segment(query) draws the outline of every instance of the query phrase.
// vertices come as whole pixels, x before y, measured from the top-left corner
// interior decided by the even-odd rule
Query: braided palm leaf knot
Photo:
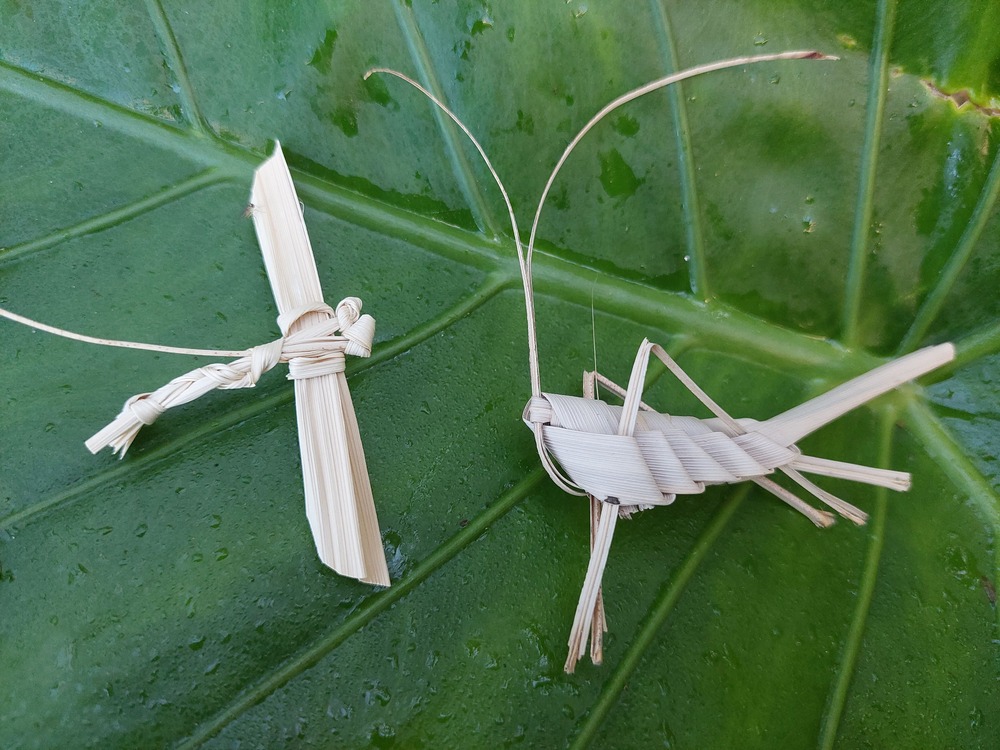
[[[271,342],[249,349],[245,356],[227,363],[215,363],[200,367],[175,379],[153,392],[138,394],[128,399],[116,420],[86,442],[88,448],[95,453],[105,446],[111,446],[114,452],[123,456],[143,425],[150,425],[167,409],[192,401],[214,389],[232,389],[253,387],[263,374],[282,361],[289,364],[289,379],[302,379],[343,372],[345,368],[345,355],[370,357],[376,321],[369,315],[361,313],[362,301],[355,297],[348,297],[341,301],[335,310],[322,302],[289,311],[277,318],[282,337]],[[323,316],[321,320],[306,324],[292,332],[298,322],[317,315]]]

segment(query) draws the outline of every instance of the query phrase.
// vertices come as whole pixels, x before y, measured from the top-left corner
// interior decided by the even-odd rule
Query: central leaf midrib
[[[832,344],[763,321],[717,302],[704,306],[687,297],[607,274],[597,283],[601,293],[595,297],[595,308],[628,318],[639,317],[666,325],[671,323],[698,337],[713,336],[745,352],[757,352],[786,363],[818,365],[822,362],[856,360],[847,369],[855,370],[876,360],[866,355],[837,352]],[[504,266],[510,274],[516,272],[512,239],[497,242],[369,198],[298,170],[292,170],[302,199],[334,216],[386,235],[404,239],[456,262],[486,270]],[[261,156],[214,138],[202,137],[76,91],[54,81],[40,78],[0,61],[0,87],[55,106],[77,117],[107,115],[107,125],[181,155],[216,171],[220,178],[248,181]],[[590,307],[590,296],[583,300],[577,291],[593,286],[595,269],[539,251],[535,269],[539,290]],[[46,243],[46,237],[30,241],[33,246]],[[540,313],[539,326],[546,324]],[[87,221],[99,223],[100,216]]]
[[[875,493],[875,509],[870,520],[869,544],[865,559],[853,614],[839,656],[837,668],[832,681],[832,687],[820,727],[819,746],[824,750],[829,750],[834,746],[847,702],[849,689],[853,680],[865,630],[875,595],[875,587],[885,539],[888,510],[887,488],[876,488]],[[892,447],[892,434],[897,414],[893,411],[887,411],[882,418],[878,461],[879,466],[891,465]]]
[[[862,351],[845,351],[832,342],[786,329],[715,301],[706,304],[632,280],[604,273],[594,300],[595,308],[633,320],[639,319],[702,338],[711,337],[743,355],[765,356],[778,365],[829,366],[832,379],[843,373],[856,374],[880,361]],[[309,174],[292,169],[302,199],[329,214],[387,236],[404,239],[452,261],[488,271],[504,268],[507,273],[517,273],[512,239],[502,237],[500,242],[394,207]],[[217,138],[195,134],[102,100],[0,61],[0,87],[83,118],[107,115],[106,125],[216,170],[219,178],[249,181],[253,169],[260,163],[261,155]],[[535,266],[538,291],[590,307],[590,294],[582,295],[579,290],[593,287],[595,269],[540,251]],[[33,246],[47,241],[45,237],[30,241]],[[545,326],[543,311],[539,312],[539,326]],[[100,222],[100,216],[87,221]]]

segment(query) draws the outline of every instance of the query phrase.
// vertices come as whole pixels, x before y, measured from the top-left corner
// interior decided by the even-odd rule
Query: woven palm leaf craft
[[[658,344],[642,341],[626,388],[622,388],[595,372],[584,374],[584,397],[547,393],[542,390],[539,370],[531,266],[537,228],[546,197],[561,167],[580,140],[611,111],[641,96],[702,73],[767,61],[835,59],[814,51],[798,51],[725,60],[693,68],[654,81],[618,97],[599,111],[569,143],[550,175],[539,200],[526,248],[522,244],[512,205],[503,184],[481,145],[453,112],[422,85],[399,72],[379,67],[368,72],[395,75],[420,91],[455,122],[479,152],[502,194],[510,219],[524,288],[532,394],[522,418],[532,431],[541,463],[555,484],[570,494],[591,498],[591,556],[570,634],[566,671],[572,672],[590,642],[593,663],[601,663],[603,634],[607,629],[600,587],[617,520],[638,511],[674,502],[677,495],[702,493],[708,485],[753,481],[822,527],[833,524],[833,514],[816,509],[768,477],[778,470],[828,507],[859,525],[865,523],[867,514],[810,481],[803,473],[850,480],[900,491],[910,488],[909,474],[805,455],[794,444],[834,419],[892,389],[954,359],[954,348],[950,343],[929,347],[888,363],[766,421],[735,419],[710,398]],[[654,356],[715,415],[707,419],[669,415],[655,411],[640,400],[649,357]],[[623,406],[613,406],[594,399],[597,382],[624,399]]]
[[[85,442],[93,454],[107,446],[122,458],[143,426],[151,424],[166,410],[196,399],[212,390],[253,387],[262,374],[281,362],[287,362],[294,386],[307,516],[320,560],[339,574],[382,586],[391,585],[358,426],[344,372],[345,355],[370,357],[376,321],[361,311],[361,300],[348,296],[334,308],[325,304],[301,207],[279,143],[275,144],[274,154],[255,171],[249,213],[252,217],[272,290],[279,309],[278,325],[283,335],[273,342],[239,351],[190,349],[97,338],[58,329],[0,309],[0,315],[37,329],[87,343],[181,354],[238,358],[231,362],[205,365],[176,378],[152,393],[142,393],[128,399],[117,418]]]

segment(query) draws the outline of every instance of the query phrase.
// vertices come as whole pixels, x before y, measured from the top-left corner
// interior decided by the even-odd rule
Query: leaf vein
[[[687,248],[689,281],[691,293],[699,299],[707,299],[711,296],[705,252],[704,234],[694,166],[694,155],[684,96],[683,82],[667,87],[666,92],[673,114],[673,127],[677,151],[685,238]],[[665,72],[668,76],[679,70],[674,31],[665,2],[651,0]]]
[[[854,223],[851,243],[842,322],[842,339],[849,346],[856,345],[859,335],[859,320],[863,297],[864,278],[874,209],[877,159],[888,87],[889,55],[896,8],[896,0],[878,0],[877,18],[869,69],[869,88],[866,106],[866,120]]]
[[[131,220],[206,188],[230,180],[230,176],[213,168],[209,168],[154,194],[111,210],[101,215],[85,219],[73,225],[57,229],[46,235],[0,250],[0,266],[7,265],[48,249],[67,240],[97,233],[126,221]]]
[[[951,365],[951,369],[956,369],[981,358],[997,354],[1000,350],[1000,328],[995,321],[991,321],[960,339],[955,340],[957,354],[955,362]]]
[[[933,413],[930,406],[923,402],[911,401],[906,411],[907,423],[933,460],[958,487],[966,492],[970,500],[979,510],[994,530],[1000,530],[1000,496],[997,491],[974,465],[949,431]],[[1000,555],[1000,546],[996,554]],[[1000,569],[1000,557],[997,562]]]
[[[898,353],[902,354],[916,347],[940,312],[945,302],[970,258],[1000,195],[1000,148],[998,148],[986,182],[968,224],[959,241],[952,256],[941,273],[938,281],[933,290],[928,294],[899,346]]]
[[[855,672],[866,625],[874,597],[878,571],[884,546],[888,505],[886,489],[877,489],[870,535],[870,541],[864,563],[856,605],[836,670],[836,676],[820,728],[819,748],[830,750],[834,745],[845,707],[851,682]],[[891,465],[892,433],[896,415],[894,411],[887,410],[881,426],[881,436],[878,465],[883,466]]]
[[[447,155],[460,187],[481,230],[495,237],[501,236],[498,223],[483,195],[456,127],[448,117],[435,107],[433,115],[443,136]],[[418,73],[417,77],[440,101],[448,101],[443,92],[428,49],[409,3],[396,2],[395,7],[400,28],[406,41]]]
[[[471,521],[467,526],[437,547],[406,576],[391,587],[370,597],[362,607],[331,631],[307,646],[298,654],[239,695],[236,700],[207,721],[197,726],[194,732],[176,747],[184,750],[199,747],[248,710],[262,701],[321,660],[363,627],[404,597],[435,572],[476,541],[482,534],[529,494],[545,477],[540,465],[512,488],[502,495],[488,508]]]
[[[197,103],[193,87],[176,38],[160,0],[146,0],[147,11],[159,40],[169,68],[173,72],[176,79],[183,110],[192,129],[199,132],[210,132],[210,128],[205,120]]]

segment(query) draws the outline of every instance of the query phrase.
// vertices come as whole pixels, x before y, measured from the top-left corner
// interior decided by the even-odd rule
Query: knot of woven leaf
[[[324,304],[316,304],[288,311],[277,319],[284,336],[279,360],[289,363],[288,378],[293,380],[315,377],[343,372],[345,365],[345,355],[364,357],[370,356],[376,322],[370,315],[361,315],[362,301],[355,297],[348,297],[340,302],[335,310]],[[319,322],[308,322],[321,315]],[[301,328],[293,333],[296,324],[301,324]]]
[[[262,375],[280,362],[289,363],[289,379],[309,378],[344,372],[346,355],[370,357],[376,321],[370,316],[361,314],[362,301],[354,296],[340,302],[335,310],[323,302],[291,310],[277,318],[283,338],[249,349],[246,355],[230,362],[205,365],[178,377],[153,392],[138,394],[129,398],[116,419],[86,442],[87,447],[95,453],[107,445],[123,456],[143,425],[151,425],[166,410],[194,400],[214,389],[232,389],[253,387]]]

